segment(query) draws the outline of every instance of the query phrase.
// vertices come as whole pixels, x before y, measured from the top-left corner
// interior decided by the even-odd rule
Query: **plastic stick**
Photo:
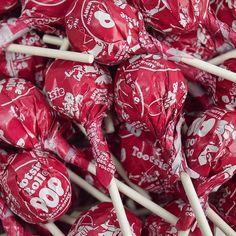
[[[213,235],[203,210],[200,203],[196,192],[192,182],[191,179],[187,173],[183,172],[181,172],[181,181],[183,185],[184,189],[190,204],[194,213],[200,229],[204,236],[213,236]]]
[[[228,236],[236,236],[236,232],[219,216],[214,210],[209,207],[206,210],[206,214],[209,219],[219,228],[220,228],[222,232],[223,232]]]
[[[236,58],[236,49],[232,50],[223,54],[220,55],[216,57],[209,60],[208,59],[208,63],[210,63],[214,65],[218,65],[223,64],[223,62],[229,59]]]
[[[181,61],[186,64],[190,65],[194,67],[202,70],[217,76],[224,78],[233,82],[236,82],[236,73],[233,72],[222,68],[204,61],[194,58],[181,58]]]
[[[47,223],[45,224],[41,224],[41,226],[46,228],[53,236],[64,236],[64,235],[58,227],[53,223]]]
[[[111,134],[115,132],[115,128],[113,123],[112,116],[110,112],[109,111],[107,115],[104,119],[105,126],[105,130],[107,134]]]
[[[76,219],[75,217],[72,217],[68,215],[66,215],[62,216],[59,220],[60,221],[67,224],[72,225],[75,223]]]
[[[74,173],[69,169],[67,169],[69,175],[72,181],[86,191],[92,195],[93,197],[102,202],[111,202],[111,199],[105,195],[105,194],[98,190],[76,174]]]
[[[180,59],[180,61],[186,64],[202,70],[220,77],[224,78],[233,82],[236,82],[236,73],[233,72],[214,65],[208,62],[203,61],[186,54],[186,57],[182,56]],[[59,42],[60,42],[59,38],[55,36],[46,35],[42,38],[45,43],[49,43],[53,45],[57,45],[60,46]]]
[[[52,49],[40,47],[30,46],[15,44],[10,44],[9,46],[5,48],[6,51],[11,52],[27,54],[36,56],[40,56],[44,57],[60,59],[66,60],[75,61],[86,63],[91,63],[95,60],[94,59],[93,55],[86,54],[75,52],[61,51],[56,49]]]

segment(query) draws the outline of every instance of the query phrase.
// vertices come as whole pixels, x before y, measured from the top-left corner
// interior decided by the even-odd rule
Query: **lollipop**
[[[29,149],[50,150],[66,161],[81,167],[87,169],[88,163],[81,158],[83,154],[71,147],[62,136],[59,129],[59,124],[56,120],[45,98],[39,90],[29,82],[19,78],[1,79],[0,94],[0,108],[1,106],[0,115],[0,139],[11,145],[22,148]],[[10,132],[14,129],[14,133]]]
[[[47,153],[36,151],[24,152],[9,156],[9,164],[5,167],[3,172],[1,175],[2,180],[1,185],[1,191],[8,207],[17,215],[27,222],[37,224],[57,219],[67,211],[71,203],[71,188],[69,178],[66,169],[63,164]]]
[[[170,47],[152,37],[147,32],[144,27],[144,23],[142,19],[142,15],[135,9],[129,5],[122,2],[109,0],[107,1],[92,2],[87,0],[82,2],[77,0],[71,6],[66,16],[66,29],[68,37],[73,49],[83,52],[92,54],[99,63],[110,65],[119,63],[134,55],[142,53],[159,53],[173,60],[178,60],[193,66],[221,76],[230,80],[235,80],[235,76],[232,72],[223,70],[223,69],[193,58],[180,51]]]
[[[83,212],[72,227],[68,235],[69,236],[79,235],[78,234],[91,236],[96,235],[121,235],[121,230],[117,221],[115,211],[111,203],[105,202],[97,205],[91,208],[87,211]],[[132,228],[132,235],[137,236],[141,235],[141,230],[142,226],[141,222],[137,217],[127,210],[126,209],[126,213],[129,221]]]
[[[167,34],[177,34],[184,33],[195,30],[198,26],[200,22],[204,20],[207,15],[207,11],[209,6],[209,0],[197,1],[198,0],[184,1],[179,0],[177,1],[173,1],[169,0],[165,1],[154,0],[154,1],[149,0],[143,1],[145,0],[129,0],[127,1],[136,7],[136,8],[140,10],[144,17],[145,22],[152,27],[157,30],[163,32]]]
[[[60,113],[64,114],[82,125],[85,129],[93,149],[93,155],[96,161],[96,175],[100,181],[109,191],[116,209],[116,211],[123,209],[122,204],[118,207],[118,198],[121,204],[119,193],[114,194],[117,189],[113,176],[115,168],[112,162],[107,143],[103,135],[101,127],[102,121],[113,101],[112,86],[112,80],[107,70],[106,70],[97,64],[89,65],[79,63],[56,60],[47,71],[46,74],[45,88],[52,107]],[[123,229],[129,231],[130,227],[127,226]],[[122,217],[125,217],[124,212]],[[127,224],[129,222],[125,220]],[[58,90],[60,94],[57,93]]]
[[[196,214],[200,227],[207,234],[211,235],[210,229],[207,225],[206,219],[200,205],[190,178],[185,172],[187,171],[186,161],[182,151],[180,130],[183,122],[181,115],[182,107],[187,93],[185,80],[179,69],[172,63],[162,59],[154,60],[153,56],[142,55],[137,56],[122,64],[119,68],[116,76],[115,85],[115,107],[117,112],[121,119],[135,127],[145,131],[149,131],[159,140],[165,154],[163,157],[169,165],[170,174],[168,178],[171,184],[175,183],[180,179],[184,186],[187,195]],[[204,223],[199,222],[204,219]]]

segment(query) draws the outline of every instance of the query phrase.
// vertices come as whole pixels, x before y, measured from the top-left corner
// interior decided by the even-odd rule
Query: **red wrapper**
[[[4,0],[4,2],[5,3],[1,4],[0,9],[0,15],[2,15],[9,12],[10,11],[15,8],[18,4],[18,0]]]
[[[152,134],[135,128],[127,124],[120,127],[119,133],[121,140],[121,162],[127,173],[130,180],[134,183],[138,185],[142,188],[153,193],[165,195],[167,202],[171,197],[171,195],[175,194],[175,186],[169,182],[169,174],[170,166],[163,157],[163,151],[161,146],[159,142],[152,135]]]
[[[107,187],[109,184],[115,169],[114,165],[113,165],[106,140],[103,135],[101,127],[103,118],[104,118],[113,101],[112,80],[109,74],[109,72],[97,64],[89,65],[81,63],[58,60],[56,60],[46,72],[45,88],[49,99],[53,108],[59,112],[71,118],[84,126],[93,149],[93,155],[96,160],[97,176],[103,185]]]
[[[236,6],[234,2],[234,1],[216,0],[214,0],[212,1],[210,6],[213,11],[217,17],[217,18],[226,23],[235,31],[236,31]]]
[[[64,21],[65,13],[68,8],[73,1],[71,0],[22,0],[22,11],[21,15],[14,24],[8,25],[10,24],[2,24],[0,30],[0,47],[2,48],[6,46],[13,41],[32,29],[36,29],[42,31],[46,33],[57,33],[58,29],[62,28]]]
[[[6,52],[0,57],[0,75],[2,78],[11,77],[23,78],[30,81],[35,84],[39,87],[42,87],[43,81],[43,74],[42,72],[46,62],[46,59],[42,57],[35,57],[30,55],[18,53]],[[15,43],[22,44],[20,45],[37,46],[42,47],[43,43],[40,38],[35,32],[31,31],[31,32],[18,39]],[[7,22],[15,22],[16,18],[12,18],[7,20]]]
[[[201,1],[195,0],[186,1],[180,0],[175,1],[169,0],[165,1],[155,0],[127,0],[132,4],[141,11],[147,24],[159,31],[163,32],[167,34],[186,33],[186,32],[196,30],[200,22],[204,20],[207,15],[209,4],[209,0],[205,0]]]
[[[13,214],[5,204],[2,198],[0,198],[0,216],[1,222],[3,226],[5,233],[9,236],[16,236],[14,235],[23,236],[32,236],[31,232],[26,229],[23,225],[18,222]]]
[[[169,224],[159,217],[155,215],[150,215],[147,219],[144,226],[142,233],[143,236],[175,236],[179,233],[178,232],[175,226]],[[164,208],[173,214],[178,217],[180,216],[180,213],[183,208],[185,204],[185,203],[180,200],[176,200],[176,201],[170,203]],[[189,231],[189,236],[202,236],[202,234],[195,221],[191,226],[190,233]],[[211,222],[209,222],[212,229],[214,228],[214,227]],[[194,214],[190,212],[189,212],[187,213]]]
[[[101,203],[93,207],[89,210],[84,212],[78,219],[72,227],[68,235],[69,236],[74,236],[79,234],[82,235],[92,236],[103,235],[122,235],[116,215],[115,210],[113,207],[112,203],[104,202],[106,203]],[[141,234],[142,224],[140,220],[134,215],[125,209],[128,220],[130,224],[133,236],[140,236]]]
[[[11,145],[22,148],[29,149],[49,150],[55,153],[66,161],[86,169],[87,169],[88,162],[83,160],[83,154],[77,150],[73,149],[62,136],[59,129],[60,127],[53,114],[46,100],[40,91],[28,81],[17,78],[3,79],[0,84],[0,139]],[[10,131],[14,130],[14,132]]]
[[[63,164],[47,153],[36,151],[32,151],[28,152],[23,152],[9,156],[10,162],[2,175],[1,190],[4,199],[9,208],[17,215],[27,222],[35,224],[54,220],[60,218],[68,209],[71,203],[71,187],[66,168]]]
[[[152,55],[141,55],[132,58],[121,65],[117,71],[115,83],[115,105],[116,111],[124,121],[132,125],[145,131],[149,131],[157,137],[161,137],[165,134],[167,125],[177,117],[181,112],[187,93],[187,87],[185,79],[180,71],[174,63],[160,58],[160,57]]]
[[[171,57],[180,57],[183,53],[179,51],[172,50],[167,46],[149,35],[145,30],[143,18],[140,12],[131,6],[122,2],[109,0],[96,1],[92,1],[87,0],[83,1],[77,0],[71,6],[66,16],[66,31],[71,44],[74,49],[80,51],[94,55],[96,60],[100,63],[109,65],[113,64],[117,64],[125,60],[134,55],[146,52],[153,53],[159,53],[167,55]]]

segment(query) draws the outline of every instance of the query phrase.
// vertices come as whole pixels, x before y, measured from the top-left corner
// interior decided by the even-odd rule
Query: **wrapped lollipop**
[[[0,15],[2,15],[9,12],[10,11],[15,8],[18,4],[18,0],[7,0],[3,2],[5,3],[1,5],[0,8]]]
[[[93,2],[87,1],[76,1],[71,6],[66,16],[66,29],[68,37],[73,49],[83,52],[92,54],[99,63],[110,65],[119,63],[134,55],[142,53],[158,53],[173,60],[178,60],[196,67],[221,76],[230,80],[235,80],[235,76],[232,72],[223,70],[222,68],[217,67],[196,59],[178,50],[174,49],[150,36],[145,29],[141,13],[129,5],[122,2],[109,0],[107,1]]]
[[[101,127],[103,119],[111,105],[113,100],[112,87],[112,80],[107,70],[106,70],[97,64],[89,65],[79,63],[56,60],[49,68],[46,73],[45,87],[49,99],[53,108],[59,112],[73,119],[84,127],[86,131],[91,144],[92,144],[93,154],[96,161],[96,175],[102,184],[108,189],[117,212],[121,209],[123,211],[122,215],[126,224],[128,223],[124,213],[120,197],[113,177],[115,170],[114,164],[113,164],[106,140],[103,135]],[[125,227],[121,225],[123,231],[130,234],[130,228],[129,224]],[[55,95],[55,91],[60,91],[60,95]]]
[[[1,176],[2,180],[1,185],[1,190],[4,199],[9,208],[17,215],[21,217],[24,221],[35,224],[39,223],[43,223],[57,219],[67,211],[71,203],[71,188],[69,178],[66,169],[63,164],[47,153],[36,151],[24,152],[9,156],[9,162],[2,172]]]
[[[83,212],[72,227],[68,235],[69,236],[79,235],[78,234],[91,236],[100,235],[121,235],[121,230],[117,221],[115,210],[111,203],[105,202],[97,205],[91,208],[87,211]],[[142,224],[140,220],[133,214],[126,209],[126,213],[131,226],[132,226],[132,236],[137,236],[141,235]]]
[[[115,107],[117,112],[121,119],[135,127],[147,131],[149,130],[155,137],[159,139],[160,144],[165,153],[165,160],[169,165],[169,173],[168,180],[172,184],[181,179],[187,195],[199,223],[201,230],[207,234],[212,235],[205,216],[199,202],[190,178],[186,172],[188,170],[185,158],[183,154],[181,140],[181,128],[183,121],[181,114],[183,104],[187,93],[185,80],[182,74],[175,64],[162,59],[157,60],[153,55],[142,55],[137,56],[122,64],[119,68],[116,76],[115,85]],[[194,175],[193,171],[191,174]]]
[[[148,0],[148,1],[129,0],[127,1],[136,7],[136,8],[140,10],[144,17],[145,22],[152,27],[157,30],[163,32],[167,34],[175,34],[184,33],[195,30],[198,26],[200,22],[201,22],[206,18],[209,5],[209,0],[197,1],[198,0],[184,1],[179,0],[177,1],[157,1],[159,0],[152,1]]]
[[[11,52],[5,52],[0,58],[0,76],[3,78],[13,77],[24,78],[24,79],[29,80],[40,87],[42,87],[43,81],[43,73],[42,73],[44,66],[46,62],[45,58],[41,57],[34,57],[30,55]],[[43,43],[40,38],[35,32],[32,31],[16,40],[16,43],[23,45],[35,46],[42,47]],[[8,22],[14,22],[16,18],[10,18],[12,19],[8,19]]]

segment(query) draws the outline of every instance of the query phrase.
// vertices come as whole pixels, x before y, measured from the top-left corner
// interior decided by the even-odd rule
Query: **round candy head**
[[[102,121],[113,101],[112,80],[107,70],[95,63],[91,65],[75,62],[56,60],[49,68],[46,73],[45,88],[52,107],[60,113],[65,115],[71,118],[78,123],[82,124],[86,130],[89,139],[93,148],[93,152],[98,169],[97,176],[106,187],[111,180],[111,176],[114,172],[114,168],[111,159],[107,144],[102,132],[101,127]]]
[[[124,121],[136,127],[150,132],[157,137],[161,137],[165,134],[167,126],[181,113],[183,104],[187,94],[187,88],[185,80],[181,72],[174,63],[160,58],[160,57],[152,55],[140,55],[132,58],[121,65],[117,71],[115,83],[115,107],[118,114]]]
[[[100,235],[120,235],[121,233],[115,210],[111,202],[104,202],[106,203],[101,203],[93,207],[89,210],[82,213],[72,227],[68,235],[69,236],[75,236],[79,234],[83,235],[86,234],[87,236]],[[141,221],[137,217],[127,210],[125,210],[126,214],[132,230],[132,235],[140,235],[142,227]]]
[[[37,151],[33,151],[27,152],[25,151],[20,153],[14,154],[9,157],[11,161],[8,165],[5,171],[1,176],[2,180],[1,185],[1,191],[8,207],[17,215],[27,222],[35,224],[49,221],[57,219],[66,213],[71,203],[71,188],[68,174],[65,166],[50,154]]]
[[[129,0],[128,2],[132,3],[133,5],[141,11],[147,24],[159,31],[163,32],[167,34],[186,33],[186,32],[195,30],[198,26],[201,21],[206,17],[209,5],[209,0],[204,0],[200,1],[196,0],[178,0],[174,1],[170,0],[164,1],[154,0]]]

